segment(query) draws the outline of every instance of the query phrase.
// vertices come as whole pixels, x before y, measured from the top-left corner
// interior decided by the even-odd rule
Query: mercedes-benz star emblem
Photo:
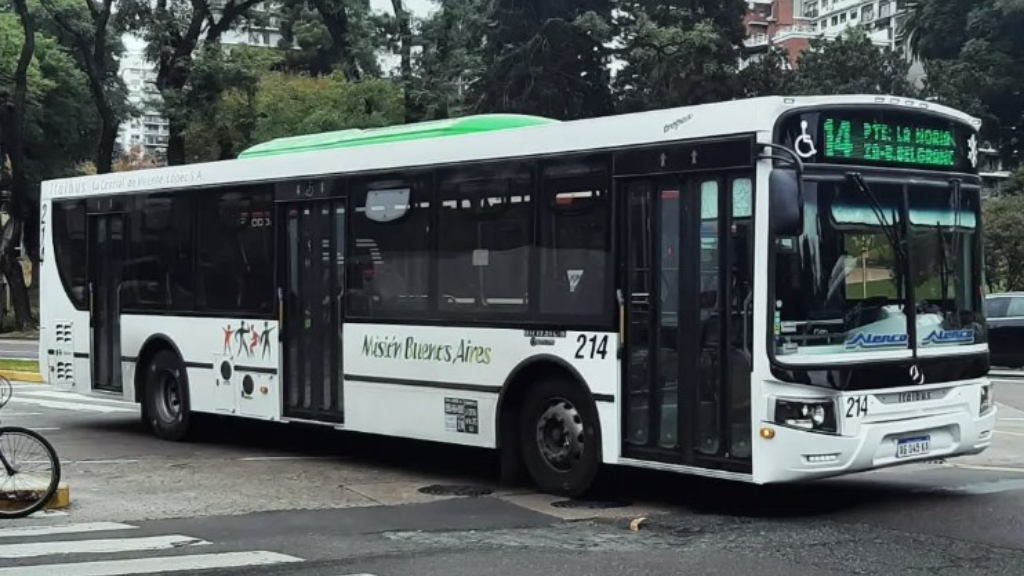
[[[910,367],[909,372],[910,377],[912,381],[916,384],[920,385],[925,382],[925,378],[923,373],[916,364]]]

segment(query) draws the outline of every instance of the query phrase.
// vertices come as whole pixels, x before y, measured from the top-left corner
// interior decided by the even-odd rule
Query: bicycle
[[[37,432],[26,428],[14,426],[0,426],[0,519],[8,518],[14,519],[28,516],[43,508],[53,497],[58,490],[61,474],[60,461],[52,444]],[[13,386],[9,379],[0,375],[0,408],[5,407],[13,395]],[[49,466],[49,473],[40,472]]]

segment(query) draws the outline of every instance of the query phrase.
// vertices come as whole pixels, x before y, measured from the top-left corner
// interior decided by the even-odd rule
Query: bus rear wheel
[[[148,423],[155,435],[164,440],[177,441],[185,440],[191,430],[191,419],[187,372],[182,361],[173,351],[161,350],[155,354],[146,367],[145,386],[144,412],[148,417]]]
[[[589,490],[597,475],[599,467],[600,436],[596,406],[578,385],[564,379],[553,378],[540,381],[527,392],[520,415],[519,438],[524,463],[533,480],[542,491],[553,494],[572,497],[581,496]]]

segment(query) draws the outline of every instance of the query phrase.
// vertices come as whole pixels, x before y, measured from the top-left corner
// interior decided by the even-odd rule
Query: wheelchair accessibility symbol
[[[802,134],[795,140],[795,152],[802,158],[811,158],[817,154],[816,146],[813,139],[807,132],[808,126],[808,122],[805,120],[801,122],[801,128]]]

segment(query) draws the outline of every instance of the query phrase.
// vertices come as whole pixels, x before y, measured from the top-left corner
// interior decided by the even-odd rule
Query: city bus
[[[391,127],[296,136],[257,144],[232,160],[44,182],[41,198],[41,371],[48,383],[66,390],[134,401],[156,437],[180,442],[210,416],[319,424],[342,430],[496,450],[504,478],[526,474],[541,491],[570,496],[585,495],[603,465],[641,467],[759,484],[801,481],[982,452],[992,443],[995,415],[983,304],[978,119],[935,103],[881,95],[759,98],[572,121],[511,114],[489,114]]]

